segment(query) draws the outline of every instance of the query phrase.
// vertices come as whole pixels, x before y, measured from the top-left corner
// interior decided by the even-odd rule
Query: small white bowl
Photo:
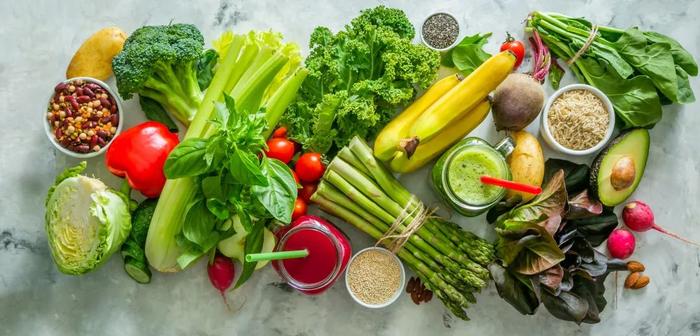
[[[460,42],[461,30],[462,28],[460,23],[456,16],[449,12],[445,11],[437,11],[426,16],[422,22],[419,28],[419,35],[423,44],[429,48],[436,51],[442,52],[447,51],[453,48]],[[457,30],[458,28],[457,36],[455,40],[452,44],[447,47],[443,48],[436,48],[432,46],[424,39],[423,34],[423,27],[428,19],[433,16],[438,14],[445,14],[453,18],[457,24]]]
[[[47,119],[47,111],[45,107],[42,111],[42,121],[44,125],[45,132],[51,143],[61,152],[69,156],[81,159],[85,159],[94,157],[100,155],[106,151],[113,141],[120,133],[124,124],[123,111],[120,97],[105,83],[97,79],[89,77],[76,77],[61,81],[64,83],[68,83],[77,80],[82,80],[96,84],[100,86],[108,92],[113,98],[117,106],[117,113],[119,120],[116,131],[111,140],[97,152],[83,153],[74,152],[64,147],[56,140],[52,126]],[[49,97],[47,105],[51,102],[56,92],[54,92],[52,87],[52,91]]]
[[[544,108],[540,118],[541,122],[540,133],[547,144],[555,150],[568,155],[581,156],[593,154],[603,148],[611,138],[614,130],[615,122],[615,113],[611,102],[605,94],[596,88],[592,86],[584,84],[571,84],[558,90],[550,96]],[[607,130],[604,136],[599,143],[592,147],[584,150],[577,150],[568,148],[560,144],[556,141],[549,128],[548,115],[552,103],[562,94],[572,90],[586,90],[596,95],[603,103],[609,114],[609,122]]]
[[[395,254],[388,250],[382,247],[368,247],[357,252],[350,260],[346,269],[345,276],[345,282],[346,288],[353,300],[364,307],[374,309],[379,308],[383,308],[395,302],[400,296],[405,286],[405,277],[406,279],[405,270],[403,264],[399,258]],[[356,257],[361,254],[371,250],[377,250],[383,253],[391,255],[399,265],[401,276],[400,280],[400,284],[396,291],[390,299],[383,303],[379,304],[369,304],[362,301],[352,292],[348,283],[348,271]]]

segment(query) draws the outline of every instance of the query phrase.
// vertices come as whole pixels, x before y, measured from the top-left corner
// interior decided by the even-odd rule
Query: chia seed
[[[452,15],[445,13],[437,13],[432,15],[423,23],[422,30],[422,37],[424,42],[429,46],[436,49],[444,49],[449,47],[457,40],[459,33],[459,25],[456,19]]]

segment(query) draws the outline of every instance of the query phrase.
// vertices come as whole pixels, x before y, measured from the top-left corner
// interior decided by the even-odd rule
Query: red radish
[[[622,214],[623,222],[632,230],[638,232],[644,232],[653,229],[672,237],[693,245],[700,246],[698,243],[686,239],[674,233],[670,232],[659,226],[655,222],[653,213],[650,207],[646,204],[640,201],[632,201],[625,205]]]
[[[222,255],[217,254],[212,262],[208,264],[207,271],[211,284],[220,292],[226,306],[230,308],[226,300],[225,291],[232,285],[235,275],[235,270],[234,265],[231,259]]]
[[[612,257],[620,259],[625,259],[631,256],[635,249],[636,242],[635,238],[633,234],[627,230],[623,229],[616,229],[611,232],[608,238],[607,242],[607,246],[610,253]]]

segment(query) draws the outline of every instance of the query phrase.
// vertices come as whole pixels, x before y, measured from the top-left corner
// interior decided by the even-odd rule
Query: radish
[[[653,213],[650,207],[646,204],[640,201],[632,201],[625,205],[622,214],[623,222],[632,230],[638,232],[644,232],[653,229],[672,237],[682,241],[693,245],[700,246],[698,243],[686,239],[674,233],[670,232],[659,226],[655,222]]]
[[[633,234],[627,230],[623,229],[614,229],[610,234],[607,241],[607,246],[610,253],[612,257],[620,259],[625,259],[631,256],[635,249],[636,242],[635,238]]]
[[[227,307],[229,307],[226,299],[225,292],[232,284],[235,276],[235,270],[234,265],[231,259],[222,255],[218,254],[214,257],[213,261],[208,264],[207,270],[209,279],[211,283],[220,293]]]

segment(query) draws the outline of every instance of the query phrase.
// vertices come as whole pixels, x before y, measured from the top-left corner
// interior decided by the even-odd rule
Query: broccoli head
[[[112,64],[118,87],[119,93],[124,99],[128,99],[137,94],[150,98],[160,103],[177,119],[185,125],[189,125],[190,120],[194,117],[203,95],[198,83],[196,64],[204,52],[204,39],[201,33],[193,24],[171,24],[159,26],[145,26],[138,29],[127,39],[122,50],[113,60]]]

